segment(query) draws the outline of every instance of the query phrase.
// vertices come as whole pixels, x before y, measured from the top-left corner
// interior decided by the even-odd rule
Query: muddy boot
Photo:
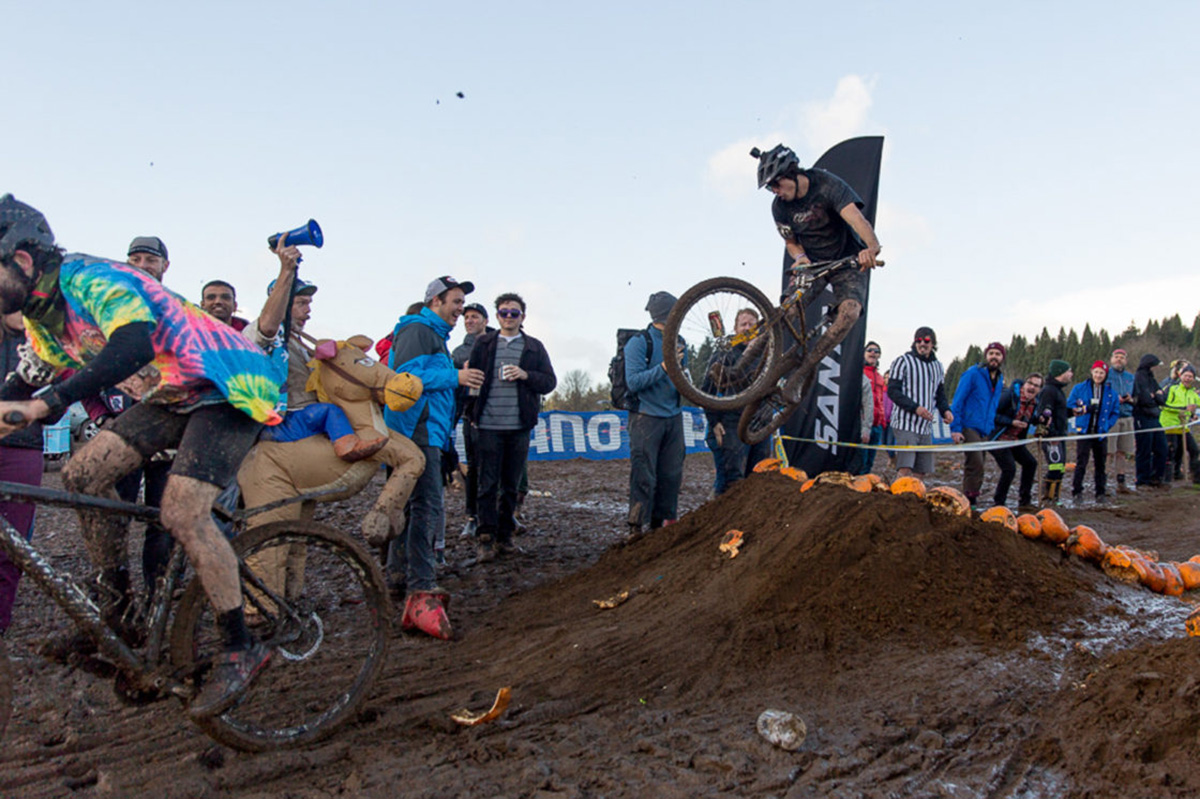
[[[1119,474],[1117,477],[1117,494],[1123,494],[1130,493],[1126,483],[1125,474]]]
[[[401,623],[402,630],[418,630],[436,638],[447,640],[452,639],[452,630],[446,611],[449,601],[449,594],[440,589],[429,591],[416,591],[408,595]]]
[[[491,535],[486,533],[478,536],[476,551],[478,563],[487,563],[493,561],[496,556],[496,551],[493,539]]]
[[[333,442],[335,454],[343,461],[353,463],[370,457],[375,454],[387,444],[390,439],[386,436],[371,440],[365,440],[354,434],[348,434],[337,439]]]

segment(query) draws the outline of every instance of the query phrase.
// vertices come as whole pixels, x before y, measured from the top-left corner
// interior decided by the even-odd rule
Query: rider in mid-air
[[[798,266],[856,256],[860,269],[835,271],[828,277],[833,289],[832,325],[815,343],[799,368],[802,374],[809,372],[844,339],[861,314],[866,294],[866,271],[878,265],[877,259],[881,246],[871,225],[860,211],[863,201],[846,182],[829,172],[818,168],[802,169],[794,151],[780,144],[765,153],[753,148],[751,155],[759,159],[757,174],[759,188],[768,188],[775,196],[772,206],[773,217],[788,254]],[[818,291],[823,288],[819,281],[814,287]]]

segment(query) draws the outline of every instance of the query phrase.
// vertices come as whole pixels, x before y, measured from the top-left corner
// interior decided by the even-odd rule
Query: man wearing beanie
[[[1006,348],[1000,342],[992,342],[984,349],[984,361],[967,369],[959,380],[951,407],[954,419],[951,425],[951,435],[954,443],[974,443],[986,440],[993,426],[998,403],[1004,387],[1004,380],[1001,368],[1006,355]],[[980,450],[964,452],[963,493],[973,507],[977,505],[984,474],[984,453]]]
[[[933,453],[927,450],[918,452],[902,449],[908,446],[931,445],[935,410],[941,413],[944,423],[951,424],[954,418],[945,394],[943,368],[936,356],[936,335],[931,328],[922,326],[915,331],[913,344],[910,351],[896,359],[891,366],[887,392],[894,405],[891,425],[898,450],[896,460],[899,476],[922,475],[933,471],[934,464]]]
[[[1073,478],[1073,502],[1077,508],[1081,500],[1089,457],[1094,455],[1095,496],[1098,503],[1106,500],[1106,470],[1107,434],[1115,424],[1119,414],[1119,400],[1112,386],[1107,381],[1108,371],[1107,364],[1102,360],[1095,360],[1090,371],[1090,380],[1079,383],[1072,390],[1067,401],[1068,406],[1076,415],[1075,428],[1082,436],[1076,443],[1076,465]]]
[[[1138,488],[1163,486],[1166,474],[1167,444],[1165,433],[1159,427],[1160,408],[1165,402],[1164,394],[1153,374],[1153,369],[1163,362],[1155,354],[1146,354],[1141,359],[1135,374],[1133,396],[1133,415],[1135,427],[1135,444],[1136,484]]]
[[[1038,421],[1037,435],[1052,438],[1064,438],[1068,431],[1068,421],[1070,414],[1063,388],[1071,383],[1073,374],[1070,364],[1066,360],[1055,359],[1050,362],[1044,387],[1040,395],[1035,417]],[[1063,440],[1042,441],[1042,448],[1047,464],[1047,473],[1042,482],[1041,503],[1045,508],[1055,505],[1059,502],[1062,481],[1065,473],[1065,446]]]
[[[646,309],[652,318],[648,330],[650,348],[648,352],[646,335],[635,335],[628,340],[624,348],[626,381],[629,392],[628,432],[631,464],[628,523],[632,532],[639,532],[647,522],[654,529],[674,522],[677,517],[677,501],[681,485],[685,451],[680,396],[667,374],[663,361],[663,327],[677,299],[671,293],[660,291],[650,295]]]

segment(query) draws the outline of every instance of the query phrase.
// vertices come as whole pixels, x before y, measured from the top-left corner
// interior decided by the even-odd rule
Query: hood
[[[434,330],[444,339],[448,339],[452,330],[451,326],[429,308],[425,307],[417,314],[401,316],[397,324],[397,331],[413,324],[419,324],[427,326]]]
[[[1139,362],[1138,371],[1147,370],[1162,363],[1161,359],[1156,355],[1148,353],[1148,354],[1142,356]]]

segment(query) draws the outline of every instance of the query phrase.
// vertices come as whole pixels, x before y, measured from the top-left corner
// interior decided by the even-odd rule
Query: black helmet
[[[23,243],[32,242],[47,250],[53,249],[55,245],[55,238],[45,217],[37,209],[16,200],[11,193],[0,196],[0,259],[7,259]]]
[[[751,149],[750,154],[760,160],[757,173],[759,189],[782,177],[790,177],[801,169],[799,160],[795,153],[784,145],[779,144],[764,154],[758,147]]]

